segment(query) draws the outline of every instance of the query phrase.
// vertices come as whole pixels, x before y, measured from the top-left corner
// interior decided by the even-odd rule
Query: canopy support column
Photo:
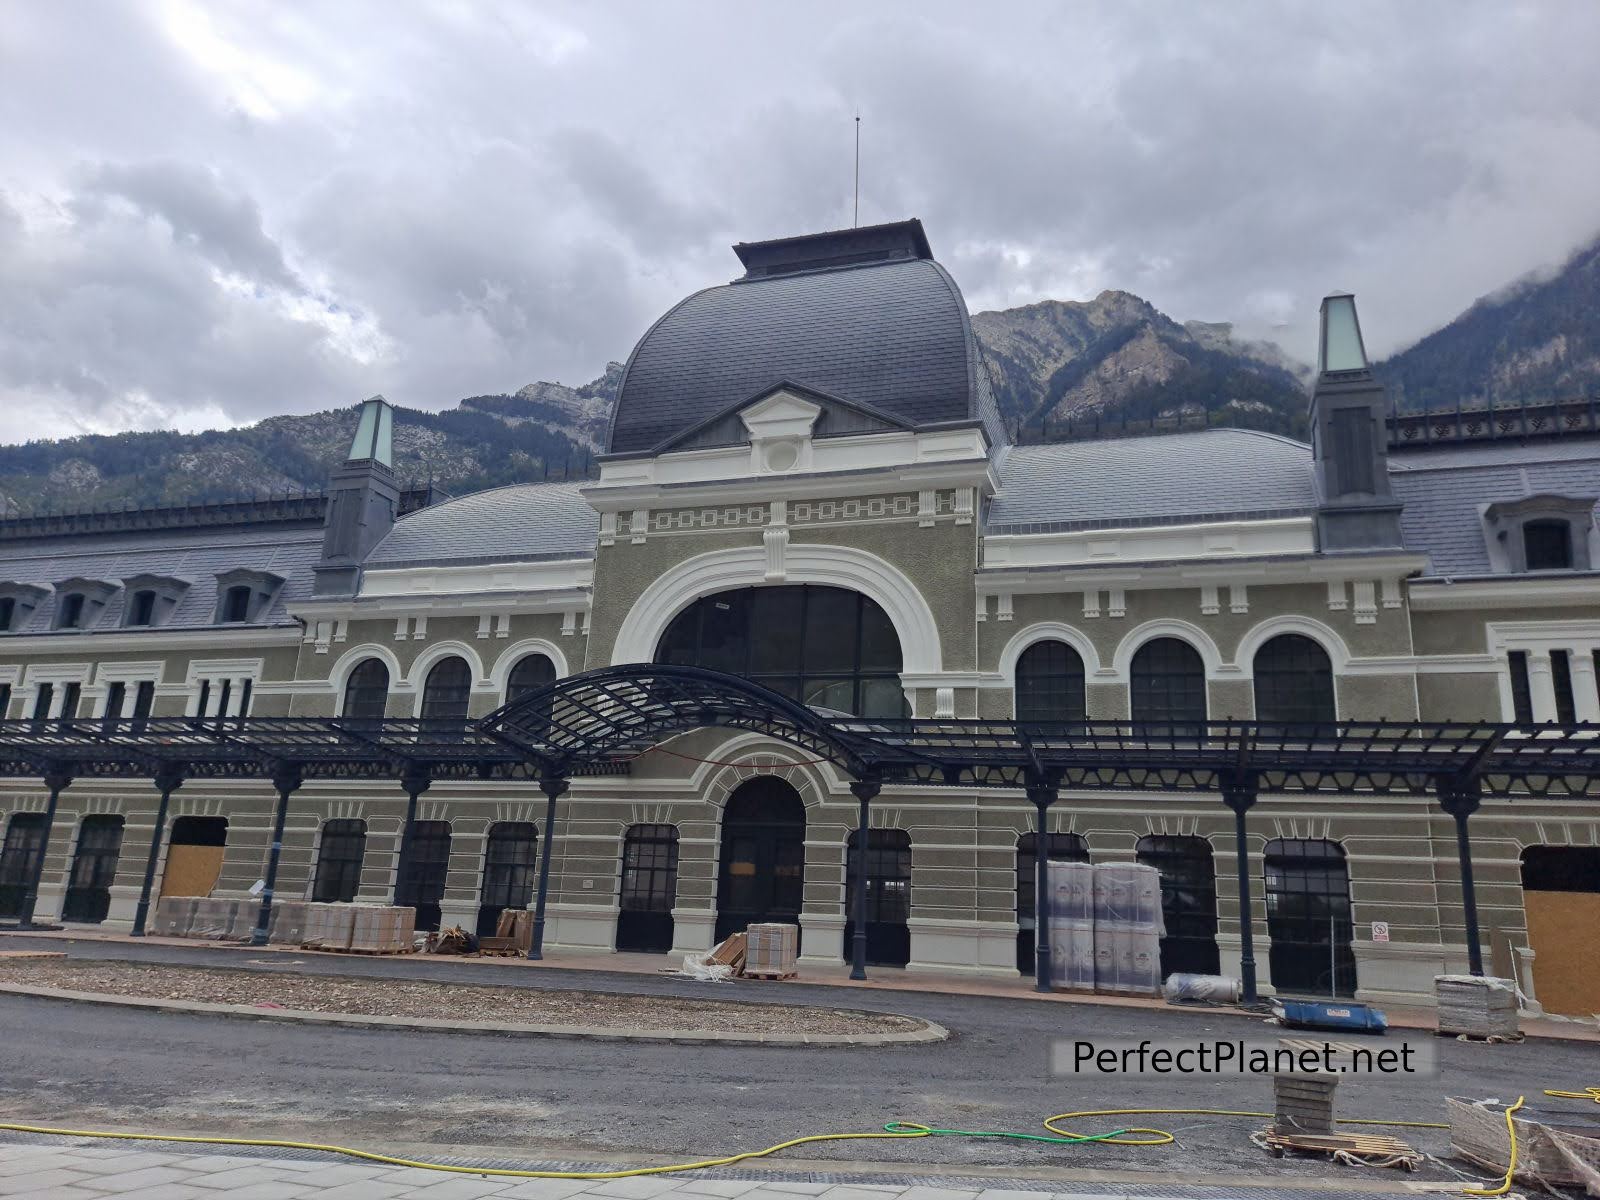
[[[1031,777],[1025,789],[1029,800],[1037,810],[1034,919],[1035,923],[1034,953],[1035,961],[1035,988],[1041,992],[1052,991],[1051,910],[1049,880],[1049,866],[1052,848],[1052,836],[1049,826],[1049,808],[1058,799],[1059,785],[1055,781]]]
[[[146,926],[156,872],[172,794],[184,781],[183,766],[175,764],[164,764],[154,777],[154,782],[161,795],[149,848],[141,891],[130,936],[141,937],[146,936]]]
[[[33,920],[46,857],[61,792],[73,782],[73,776],[62,768],[53,766],[43,775],[43,780],[49,791],[43,834],[36,859],[30,871],[20,911],[18,929],[35,929]]]
[[[290,796],[303,784],[303,775],[299,765],[284,765],[276,769],[271,779],[278,795],[274,821],[274,828],[257,925],[251,936],[251,945],[262,946],[267,944],[272,907]]]
[[[1259,799],[1256,783],[1252,780],[1236,783],[1225,783],[1223,787],[1223,802],[1234,813],[1240,936],[1241,940],[1240,965],[1243,1004],[1252,1005],[1258,1002],[1257,973],[1253,939],[1253,907],[1251,894],[1246,815]]]
[[[557,799],[566,793],[570,785],[568,779],[555,775],[542,775],[540,785],[547,798],[546,818],[543,833],[535,912],[528,958],[532,960],[542,959],[550,871],[556,816]]]
[[[397,905],[405,904],[408,900],[414,905],[417,898],[412,876],[412,855],[419,796],[431,786],[431,776],[427,765],[408,764],[401,778],[401,785],[407,796],[407,805],[399,849],[393,902]]]
[[[855,916],[852,943],[852,962],[850,979],[866,980],[868,886],[867,875],[870,828],[870,803],[881,792],[881,784],[878,780],[868,777],[850,783],[850,787],[858,802],[858,823],[854,856],[855,868],[853,907]]]
[[[1437,790],[1440,807],[1455,820],[1470,974],[1482,977],[1484,973],[1478,913],[1468,823],[1468,819],[1480,807],[1481,797],[1476,784],[1452,780],[1439,782]]]

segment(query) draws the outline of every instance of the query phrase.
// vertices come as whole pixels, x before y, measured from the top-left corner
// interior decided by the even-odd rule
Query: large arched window
[[[381,721],[385,714],[390,679],[387,666],[381,659],[374,657],[362,660],[351,672],[345,686],[342,714],[345,718],[364,721]]]
[[[550,658],[543,654],[531,653],[517,661],[508,676],[505,701],[510,703],[555,681],[556,669]]]
[[[1257,720],[1290,724],[1332,724],[1336,719],[1332,665],[1325,649],[1312,638],[1298,634],[1281,634],[1265,642],[1255,654],[1253,668]]]
[[[1206,686],[1204,664],[1198,652],[1186,642],[1174,637],[1159,637],[1146,642],[1133,656],[1130,674],[1130,711],[1133,722],[1204,722],[1207,717]]]
[[[1269,839],[1264,852],[1271,980],[1278,993],[1354,996],[1356,987],[1356,966],[1352,948],[1353,930],[1349,885],[1344,849],[1336,842],[1323,839],[1290,839]]]
[[[339,903],[353,901],[359,889],[366,841],[366,824],[364,820],[339,818],[324,820],[311,900],[321,903]]]
[[[1217,928],[1216,884],[1212,850],[1209,840],[1198,836],[1146,835],[1135,844],[1138,863],[1158,868],[1161,878],[1164,931],[1160,943],[1161,971],[1163,978],[1173,973],[1218,974],[1220,969],[1220,956],[1216,940]]]
[[[1082,658],[1072,646],[1057,640],[1044,640],[1029,646],[1018,659],[1015,672],[1015,714],[1017,720],[1030,722],[1081,721],[1086,718],[1085,673]]]
[[[424,686],[421,714],[423,719],[446,720],[462,720],[467,718],[472,680],[470,667],[462,657],[452,655],[441,659],[429,670]]]
[[[740,675],[809,705],[862,716],[901,717],[909,712],[899,677],[902,661],[899,639],[884,610],[867,596],[845,589],[813,585],[784,585],[718,593],[696,601],[671,621],[657,649],[657,662],[705,667]]]

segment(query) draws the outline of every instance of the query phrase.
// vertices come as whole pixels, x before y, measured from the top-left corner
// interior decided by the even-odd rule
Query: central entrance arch
[[[806,819],[804,803],[794,786],[774,776],[758,776],[743,783],[730,795],[723,813],[715,937],[719,941],[756,923],[777,922],[798,925],[803,896]]]

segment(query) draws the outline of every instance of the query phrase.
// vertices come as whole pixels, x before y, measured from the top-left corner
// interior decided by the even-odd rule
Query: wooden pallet
[[[352,947],[335,949],[327,947],[307,944],[300,946],[302,950],[370,956],[394,956],[415,953],[414,947],[399,948],[386,950],[366,948],[356,948]]]
[[[1486,1035],[1452,1030],[1436,1030],[1436,1036],[1467,1042],[1492,1045],[1497,1044],[1517,1044],[1526,1040],[1526,1035],[1520,1032],[1514,1035],[1490,1034]]]
[[[753,969],[745,965],[741,973],[744,977],[757,979],[774,980],[785,980],[797,978],[797,971],[784,972]]]
[[[1283,1132],[1270,1128],[1262,1136],[1262,1144],[1276,1157],[1282,1157],[1287,1153],[1314,1154],[1330,1157],[1356,1159],[1368,1165],[1397,1166],[1413,1172],[1424,1157],[1404,1141],[1385,1135],[1365,1134],[1310,1134]]]

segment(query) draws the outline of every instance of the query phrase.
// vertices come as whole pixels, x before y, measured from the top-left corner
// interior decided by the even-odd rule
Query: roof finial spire
[[[855,126],[855,159],[854,176],[853,227],[859,227],[859,193],[860,171],[860,146],[861,118],[859,108],[854,118]]]

